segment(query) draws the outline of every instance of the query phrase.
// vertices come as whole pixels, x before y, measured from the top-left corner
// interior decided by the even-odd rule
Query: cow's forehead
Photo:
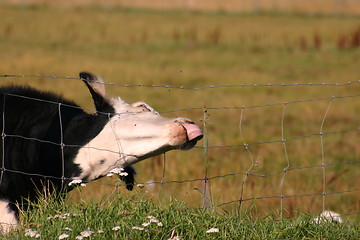
[[[111,99],[111,103],[114,108],[116,113],[130,112],[134,111],[134,109],[141,107],[145,108],[151,112],[158,114],[150,105],[144,102],[140,101],[130,104],[124,101],[122,98],[119,97]],[[135,111],[136,113],[136,110]]]

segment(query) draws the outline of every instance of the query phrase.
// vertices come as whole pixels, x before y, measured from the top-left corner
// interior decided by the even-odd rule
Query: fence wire
[[[164,154],[163,163],[162,181],[138,182],[138,186],[154,185],[161,184],[180,184],[198,182],[205,182],[204,195],[204,201],[210,201],[211,196],[206,195],[206,188],[210,188],[209,181],[219,179],[225,179],[242,176],[239,198],[229,201],[212,204],[216,207],[223,207],[232,204],[238,204],[239,210],[242,210],[242,203],[270,199],[278,199],[280,207],[280,219],[283,215],[284,205],[283,200],[289,198],[322,197],[322,212],[326,207],[326,196],[360,192],[360,186],[339,191],[334,191],[328,190],[326,176],[326,168],[344,165],[348,165],[355,168],[359,166],[360,160],[330,163],[326,162],[324,143],[324,137],[328,135],[343,135],[349,133],[359,134],[360,128],[352,128],[333,131],[324,131],[324,125],[334,101],[342,99],[355,99],[360,97],[360,94],[355,95],[341,95],[282,102],[261,104],[262,105],[206,107],[206,109],[197,107],[171,110],[160,112],[161,113],[166,113],[197,110],[203,112],[204,116],[203,129],[207,136],[206,115],[208,110],[224,111],[233,110],[240,110],[239,128],[241,143],[237,144],[211,145],[208,144],[208,138],[214,138],[211,134],[205,138],[203,146],[195,146],[198,150],[203,150],[205,154],[205,170],[204,177],[178,180],[165,180],[166,154]],[[66,180],[74,180],[65,177],[64,156],[64,147],[79,148],[88,148],[120,154],[125,157],[127,153],[120,153],[107,149],[103,149],[79,145],[68,145],[63,141],[62,120],[62,106],[81,109],[80,107],[72,106],[61,103],[23,96],[18,94],[10,94],[2,91],[3,95],[3,112],[2,114],[3,124],[1,133],[3,153],[1,164],[0,181],[0,185],[3,180],[3,176],[5,172],[9,172],[31,176],[43,177],[53,179],[61,180],[63,189]],[[60,118],[61,139],[60,143],[48,141],[28,136],[10,134],[5,132],[5,105],[7,96],[22,98],[31,101],[37,101],[49,104],[57,105]],[[60,147],[62,155],[62,177],[48,176],[30,172],[19,171],[5,168],[5,160],[4,151],[6,138],[19,138],[27,140],[50,144]],[[282,111],[280,125],[281,135],[279,139],[268,141],[257,141],[247,142],[243,132],[244,130],[244,110],[247,109],[272,107],[274,106],[282,106]],[[327,101],[328,105],[323,115],[319,130],[320,131],[310,134],[286,138],[284,133],[286,112],[291,104],[315,102]],[[248,156],[249,166],[245,172],[229,172],[225,174],[211,176],[208,171],[209,167],[208,151],[212,149],[235,149],[233,148],[243,149]],[[216,88],[270,87],[297,87],[301,86],[314,87],[343,87],[353,85],[358,87],[360,80],[341,83],[296,83],[286,84],[282,83],[256,84],[235,84],[213,85],[198,87],[173,86],[167,85],[127,84],[107,83],[106,86],[117,87],[142,87],[187,90],[194,91],[203,91]],[[286,166],[281,170],[266,174],[259,174],[252,172],[255,162],[254,154],[252,148],[259,145],[274,144],[281,143]],[[293,171],[304,169],[313,169],[320,168],[322,172],[322,184],[321,191],[310,192],[301,194],[286,194],[284,184],[288,178],[287,173]],[[320,142],[321,154],[321,164],[315,164],[296,166],[291,166],[290,162],[288,144],[292,142],[310,138],[318,138]],[[270,178],[276,176],[280,176],[279,195],[245,197],[246,188],[245,187],[249,177],[264,178]],[[84,80],[79,78],[63,76],[27,75],[0,75],[0,78],[52,78],[61,79]],[[115,183],[101,183],[97,181],[82,181],[85,183],[90,183],[107,186],[115,188],[126,186],[127,185],[119,182]],[[344,216],[356,214],[360,213],[343,213]],[[106,113],[98,112],[98,114],[108,114]]]
[[[111,83],[107,83],[97,82],[107,86],[130,87],[137,87],[160,88],[185,90],[199,91],[217,88],[249,87],[289,87],[312,86],[323,86],[338,87],[342,87],[352,85],[360,84],[360,79],[355,81],[350,81],[342,83],[314,83],[310,82],[306,83],[269,83],[237,84],[230,84],[216,85],[212,85],[197,87],[179,86],[167,85],[145,84],[127,84]],[[46,78],[61,79],[80,80],[84,80],[77,77],[64,76],[46,75],[24,75],[8,74],[0,75],[0,78]]]

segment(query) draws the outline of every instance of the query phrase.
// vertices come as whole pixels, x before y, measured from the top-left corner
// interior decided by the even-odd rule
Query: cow
[[[7,233],[18,224],[19,209],[24,209],[29,201],[37,201],[40,191],[46,187],[48,192],[65,193],[75,187],[74,182],[90,182],[120,170],[121,179],[125,181],[127,190],[133,190],[135,171],[132,165],[144,159],[164,153],[170,150],[177,149],[187,150],[193,148],[203,136],[201,128],[188,118],[167,118],[162,116],[146,103],[140,102],[129,104],[119,97],[107,97],[104,81],[100,78],[88,72],[80,72],[80,78],[87,87],[92,97],[95,107],[95,113],[88,113],[72,101],[53,93],[40,91],[30,87],[13,85],[0,88],[0,129],[1,133],[0,156],[0,229],[2,233]]]

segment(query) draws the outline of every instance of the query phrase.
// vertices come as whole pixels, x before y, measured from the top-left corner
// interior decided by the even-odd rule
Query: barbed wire
[[[245,175],[255,177],[264,178],[271,177],[275,176],[284,172],[284,170],[268,174],[258,174],[246,172],[241,172],[229,173],[222,175],[212,176],[199,178],[179,180],[157,181],[137,182],[139,188],[147,185],[168,184],[179,184],[197,182],[209,180],[213,180],[221,178],[224,178],[241,175]],[[360,164],[360,160],[355,160],[353,161],[336,163],[332,163],[323,165],[307,165],[295,167],[288,168],[287,171],[299,170],[311,168],[322,167],[331,167],[341,165],[347,165]],[[5,172],[10,172],[20,174],[31,176],[41,177],[59,180],[65,179],[66,180],[78,180],[74,178],[59,177],[34,173],[31,173],[17,170],[5,169],[1,170]],[[118,182],[114,184],[112,183],[107,183],[99,182],[96,180],[92,181],[82,180],[83,183],[88,184],[104,185],[110,187],[125,187],[127,184]]]
[[[277,143],[281,143],[294,141],[307,138],[324,135],[335,134],[355,132],[360,132],[360,128],[356,129],[349,129],[337,131],[332,131],[319,133],[315,133],[307,135],[292,138],[275,140],[269,141],[255,142],[251,142],[242,144],[226,145],[221,145],[205,146],[207,147],[201,146],[194,146],[194,148],[205,149],[205,148],[209,149],[214,148],[231,148],[246,147],[254,145],[259,145]],[[27,140],[36,141],[44,143],[52,144],[52,145],[76,148],[85,148],[92,149],[100,151],[106,151],[112,153],[119,153],[108,149],[77,145],[72,144],[60,143],[44,140],[37,138],[28,137],[20,135],[10,134],[3,133],[2,136],[4,137],[8,137],[21,138]],[[121,153],[125,156],[132,156],[134,155],[123,153]]]
[[[313,193],[303,194],[283,195],[264,196],[258,197],[254,197],[245,199],[235,200],[223,203],[216,205],[216,207],[220,207],[222,206],[231,204],[236,203],[248,201],[260,200],[269,199],[277,199],[292,198],[318,196],[324,196],[328,195],[337,194],[351,193],[356,191],[360,191],[360,189],[356,188],[357,189],[351,189],[340,191],[329,192]]]
[[[167,85],[145,84],[130,84],[110,83],[112,82],[107,83],[97,82],[108,86],[131,87],[138,87],[161,88],[172,89],[187,90],[198,91],[211,89],[218,88],[228,88],[241,87],[239,88],[248,87],[289,87],[310,86],[308,87],[317,86],[341,87],[358,84],[360,83],[360,80],[356,80],[354,81],[350,81],[342,83],[311,83],[313,82],[305,83],[256,83],[248,84],[250,83],[233,84],[211,85],[199,87],[193,87],[179,86]],[[81,78],[75,77],[66,76],[44,75],[24,75],[8,74],[0,75],[0,78],[48,78],[59,79],[82,80],[86,80]]]
[[[184,111],[203,110],[204,108],[208,110],[234,110],[249,109],[253,108],[272,107],[279,106],[289,104],[304,103],[318,101],[332,100],[336,99],[353,98],[360,97],[360,94],[356,94],[354,95],[334,96],[330,96],[326,97],[309,99],[297,100],[281,102],[276,103],[264,104],[245,106],[240,106],[220,107],[207,107],[209,106],[204,107],[200,107],[188,108],[171,110],[167,111],[162,111],[158,113],[168,113]]]

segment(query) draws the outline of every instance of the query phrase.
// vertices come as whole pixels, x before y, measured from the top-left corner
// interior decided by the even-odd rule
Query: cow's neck
[[[80,148],[73,162],[78,165],[81,170],[80,174],[77,178],[88,181],[91,181],[103,176],[107,175],[112,169],[119,167],[125,167],[127,159],[122,153],[121,146],[116,137],[114,133],[110,123],[108,122],[98,134],[86,144]]]

